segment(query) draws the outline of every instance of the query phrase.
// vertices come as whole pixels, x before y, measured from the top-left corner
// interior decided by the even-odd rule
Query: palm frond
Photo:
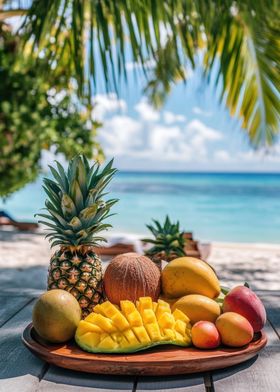
[[[227,16],[227,23],[223,21],[216,25],[216,31],[211,30],[207,40],[208,46],[204,58],[205,74],[209,75],[218,59],[219,65],[216,81],[217,86],[221,80],[222,90],[220,99],[225,102],[232,116],[236,115],[242,120],[242,126],[246,131],[253,146],[268,146],[272,144],[279,130],[280,110],[280,81],[279,77],[280,65],[280,26],[279,19],[269,18],[270,12],[266,12],[261,19],[240,9],[235,16]]]
[[[39,56],[43,52],[51,64],[62,64],[66,79],[75,78],[78,83],[80,95],[91,98],[92,89],[100,78],[100,68],[95,65],[101,61],[101,67],[107,90],[117,90],[121,78],[126,79],[126,62],[131,61],[141,64],[144,73],[148,78],[146,92],[156,106],[160,106],[176,82],[187,80],[186,66],[196,67],[198,53],[204,53],[204,64],[205,76],[209,79],[218,64],[217,85],[222,86],[221,101],[227,105],[232,115],[239,116],[251,142],[255,146],[272,144],[279,129],[279,106],[280,28],[279,24],[280,16],[278,0],[196,0],[167,0],[163,1],[137,0],[133,1],[115,0],[99,0],[87,2],[76,0],[33,0],[27,14],[21,30],[25,35],[25,41],[32,44],[32,51]],[[17,2],[11,0],[5,2],[5,12],[14,9]],[[147,60],[152,60],[157,64],[151,72],[146,68]]]

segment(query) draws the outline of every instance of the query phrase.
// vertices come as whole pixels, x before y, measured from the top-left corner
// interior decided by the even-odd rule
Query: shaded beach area
[[[15,295],[27,294],[33,292],[38,294],[46,289],[47,270],[52,251],[42,234],[37,234],[21,233],[10,231],[0,231],[0,290]],[[270,244],[254,244],[213,242],[210,255],[207,261],[214,267],[222,284],[232,287],[239,284],[243,284],[245,279],[253,289],[264,290],[280,290],[280,272],[279,268],[280,260],[280,245]],[[105,269],[110,259],[110,257],[102,257],[103,265]]]

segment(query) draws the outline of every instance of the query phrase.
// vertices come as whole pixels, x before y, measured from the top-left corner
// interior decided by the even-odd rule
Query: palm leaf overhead
[[[196,34],[192,34],[189,46],[197,53],[201,52],[204,58],[202,64],[205,77],[208,81],[214,69],[216,74],[216,87],[221,90],[220,101],[225,103],[229,110],[231,115],[235,115],[241,119],[241,125],[246,131],[252,146],[271,146],[279,132],[280,108],[280,14],[276,2],[261,1],[256,4],[249,2],[227,2],[222,2],[198,1],[193,3],[191,15],[195,14],[197,22],[202,27],[196,30]],[[165,46],[158,51],[159,60],[153,72],[152,78],[147,85],[146,90],[152,102],[158,106],[164,102],[174,83],[187,79],[187,71],[183,75],[179,73],[180,63],[176,63],[169,41]],[[190,24],[181,20],[179,24],[181,29],[185,29],[184,24]],[[191,52],[190,60],[194,57],[196,53]],[[165,73],[161,72],[163,63],[165,67]]]
[[[211,71],[215,60],[219,59],[219,68],[217,74],[216,83],[222,82],[221,100],[224,100],[232,115],[238,115],[241,120],[242,127],[247,130],[251,142],[255,146],[272,144],[279,130],[280,108],[280,72],[280,12],[271,2],[268,8],[260,7],[267,2],[257,2],[255,13],[250,12],[241,4],[239,8],[237,6],[222,20],[216,16],[215,25],[220,27],[215,31],[210,25],[208,34],[207,49],[204,58],[205,75]]]
[[[139,63],[148,79],[146,91],[154,103],[159,106],[177,81],[189,78],[186,66],[196,67],[198,55],[202,54],[204,58],[203,63],[205,78],[217,71],[216,83],[221,91],[221,101],[227,105],[231,114],[239,117],[253,146],[272,145],[279,130],[280,94],[279,78],[280,56],[280,19],[279,2],[275,0],[230,0],[167,0],[163,1],[141,0],[93,0],[89,1],[75,0],[33,0],[30,6],[26,6],[27,15],[23,27],[27,41],[33,43],[33,50],[39,54],[43,51],[51,62],[58,63],[68,55],[68,66],[65,70],[68,77],[74,76],[78,82],[81,95],[91,96],[94,91],[102,73],[108,90],[117,90],[121,78],[126,79],[126,62],[131,61]],[[5,1],[5,13],[17,5],[15,1]],[[148,60],[154,60],[156,65],[152,72],[146,66]],[[102,66],[98,68],[98,61]]]

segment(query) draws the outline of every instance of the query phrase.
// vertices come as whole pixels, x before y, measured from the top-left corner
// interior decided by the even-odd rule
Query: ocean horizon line
[[[188,171],[168,170],[142,170],[135,169],[131,170],[127,169],[117,169],[117,173],[124,174],[147,174],[151,175],[166,174],[171,174],[202,175],[245,175],[243,176],[250,175],[260,176],[265,175],[269,176],[273,175],[276,176],[280,176],[280,171],[243,171],[215,171],[213,170],[209,171],[197,170],[199,171],[193,170]],[[40,173],[39,177],[48,174],[52,173],[48,170],[44,170]]]
[[[210,174],[219,175],[273,175],[280,176],[280,172],[266,172],[258,171],[260,172],[254,171],[249,172],[239,171],[186,171],[168,170],[170,171],[164,170],[151,170],[153,171],[147,170],[126,170],[118,169],[118,173],[125,174],[181,174],[200,175],[198,174],[205,175],[212,175]]]

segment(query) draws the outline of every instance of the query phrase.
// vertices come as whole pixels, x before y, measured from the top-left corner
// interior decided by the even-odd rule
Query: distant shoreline
[[[112,197],[120,200],[111,211],[117,214],[108,221],[113,227],[115,231],[139,234],[147,233],[146,225],[154,219],[161,221],[168,215],[173,222],[179,220],[181,229],[187,231],[192,231],[195,239],[206,241],[216,241],[254,243],[259,242],[275,244],[279,243],[280,219],[278,212],[280,208],[280,174],[242,173],[208,173],[180,172],[148,172],[134,171],[128,172],[120,171],[109,186],[110,194],[105,199]],[[46,196],[42,188],[42,176],[34,183],[30,184],[7,199],[6,203],[0,202],[0,209],[5,209],[15,220],[34,220],[34,216],[44,205]]]
[[[230,241],[214,240],[202,240],[198,239],[199,242],[203,244],[209,243],[216,248],[238,249],[242,250],[243,249],[254,249],[254,250],[258,249],[263,250],[280,251],[280,243],[258,242],[259,241],[251,242]],[[12,239],[17,240],[17,238],[25,237],[26,239],[34,237],[40,238],[40,237],[44,238],[47,232],[43,230],[43,226],[41,224],[40,227],[36,232],[21,232],[11,229],[12,230],[7,229],[3,230],[0,227],[0,242],[9,241],[9,237]],[[105,233],[104,237],[108,239],[112,237],[129,238],[135,238],[136,240],[140,240],[145,237],[147,237],[147,233],[137,233],[131,232],[117,231],[111,230],[109,233]],[[102,244],[106,246],[106,242]],[[47,239],[45,243],[48,243]]]
[[[267,171],[262,172],[252,171],[247,172],[229,171],[221,172],[223,171],[213,171],[215,170],[209,171],[182,171],[174,170],[169,171],[167,170],[152,171],[142,170],[126,170],[118,169],[117,174],[127,174],[132,175],[130,174],[162,175],[174,174],[181,175],[219,175],[224,176],[222,175],[245,176],[251,176],[249,175],[258,176],[280,176],[280,171],[270,172],[265,172]],[[48,170],[41,173],[41,176],[50,175],[51,177],[51,174]]]

